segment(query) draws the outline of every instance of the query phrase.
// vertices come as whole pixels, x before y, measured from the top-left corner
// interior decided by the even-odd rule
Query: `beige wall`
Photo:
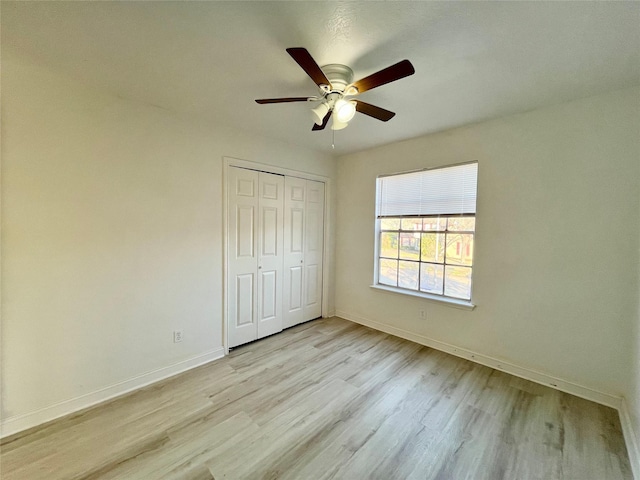
[[[640,88],[634,88],[529,112],[344,156],[338,159],[338,205],[336,269],[336,314],[372,322],[483,355],[617,397],[627,392],[631,358],[635,345],[630,338],[630,324],[638,319],[638,242],[640,151],[638,145]],[[469,161],[479,160],[479,186],[473,296],[477,309],[466,311],[412,297],[370,289],[373,277],[375,180],[377,175]],[[419,318],[422,309],[427,310],[427,319]]]
[[[335,178],[335,160],[321,154],[221,127],[180,118],[166,111],[89,88],[3,50],[2,69],[2,388],[2,421],[21,420],[15,425],[24,426],[142,382],[184,363],[220,352],[222,341],[222,279],[223,252],[222,189],[223,155]],[[173,344],[172,331],[179,328],[184,330],[184,342]]]
[[[629,452],[632,459],[632,463],[636,478],[640,478],[640,262],[638,262],[638,302],[637,315],[633,322],[631,329],[631,337],[633,344],[633,349],[630,364],[630,375],[627,392],[625,394],[630,420],[628,435],[636,438],[631,439],[627,439],[628,450],[634,450]],[[640,250],[640,220],[638,223],[638,244]],[[640,201],[640,192],[637,199]]]

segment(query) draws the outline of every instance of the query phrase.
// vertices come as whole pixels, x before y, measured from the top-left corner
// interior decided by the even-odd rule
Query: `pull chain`
[[[332,149],[335,149],[335,130],[332,129]]]

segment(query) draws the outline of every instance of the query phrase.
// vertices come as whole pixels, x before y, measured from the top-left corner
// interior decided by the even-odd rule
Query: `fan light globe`
[[[334,112],[334,115],[332,115],[332,122],[331,129],[334,130],[339,130],[343,129],[348,126],[348,122],[341,122],[341,121],[337,119],[337,114],[336,116]]]
[[[351,120],[354,116],[356,112],[356,103],[353,101],[345,101],[344,99],[340,99],[336,104],[334,111],[338,123],[345,123],[345,124]]]
[[[322,125],[324,117],[328,113],[329,109],[329,108],[326,103],[321,103],[321,104],[311,110],[314,122],[318,125]]]

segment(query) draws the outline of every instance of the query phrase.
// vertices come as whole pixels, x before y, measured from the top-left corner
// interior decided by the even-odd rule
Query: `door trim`
[[[222,207],[223,211],[223,237],[222,241],[223,255],[222,290],[223,327],[222,338],[225,355],[229,355],[228,322],[228,307],[227,303],[228,285],[228,233],[229,229],[228,206],[228,192],[227,185],[230,167],[236,167],[276,174],[323,182],[325,186],[324,213],[323,219],[324,227],[323,259],[322,266],[323,270],[322,287],[322,318],[330,315],[328,302],[329,294],[329,241],[331,230],[330,214],[331,182],[329,178],[321,175],[284,168],[264,163],[223,156],[223,173],[222,177],[223,197]]]

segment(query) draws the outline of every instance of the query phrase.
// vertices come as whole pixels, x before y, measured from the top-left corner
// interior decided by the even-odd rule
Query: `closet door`
[[[324,233],[324,207],[325,183],[307,180],[306,185],[305,220],[304,251],[304,259],[303,317],[303,321],[314,319],[322,316],[322,288]]]
[[[228,329],[229,347],[237,346],[275,333],[282,330],[283,235],[284,176],[233,167],[230,166],[228,184],[228,268],[227,283]]]
[[[258,331],[255,312],[257,280],[258,213],[259,199],[259,172],[232,167],[229,169],[228,188],[228,262],[227,285],[228,338],[230,348],[256,339]]]
[[[284,328],[290,327],[304,321],[303,312],[303,278],[305,218],[306,180],[287,176],[285,180],[285,200],[284,204],[285,212],[284,256],[283,323]]]
[[[283,214],[284,196],[284,176],[259,172],[258,254],[257,275],[258,280],[257,287],[258,322],[257,338],[261,338],[281,331],[283,327],[282,320],[283,250],[283,234],[284,218]]]

